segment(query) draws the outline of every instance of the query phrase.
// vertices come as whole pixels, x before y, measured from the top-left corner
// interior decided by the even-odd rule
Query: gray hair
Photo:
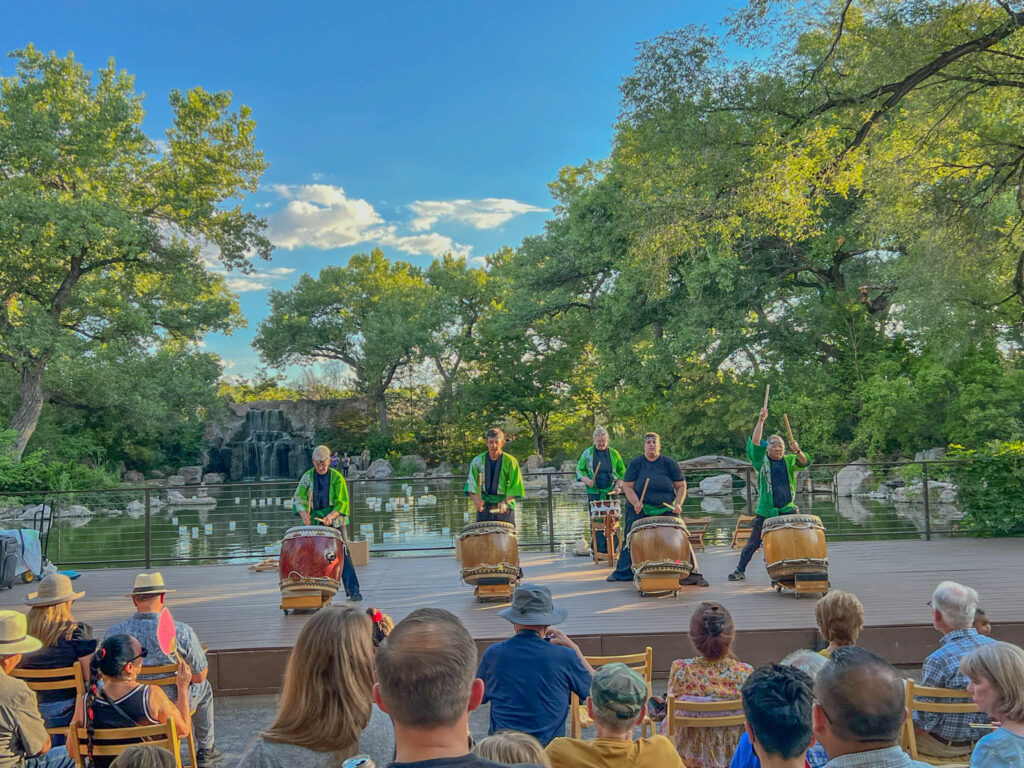
[[[790,666],[800,670],[807,674],[812,680],[816,679],[818,674],[827,662],[827,659],[819,653],[805,649],[801,649],[792,652],[783,658],[779,663],[784,666]]]
[[[932,605],[941,615],[944,622],[954,629],[967,629],[972,626],[978,603],[978,594],[974,589],[952,581],[944,581],[937,586],[932,597]]]
[[[312,460],[319,461],[330,459],[331,455],[330,449],[325,445],[319,445],[312,451]]]
[[[767,441],[769,444],[773,442],[777,442],[785,447],[785,442],[780,434],[773,434],[768,437]]]
[[[608,431],[604,426],[599,426],[595,428],[592,437],[595,439],[599,437],[608,437]]]

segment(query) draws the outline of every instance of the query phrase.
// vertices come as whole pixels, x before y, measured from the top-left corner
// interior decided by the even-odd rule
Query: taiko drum
[[[283,539],[279,559],[279,587],[283,591],[320,589],[328,599],[338,592],[340,585],[340,576],[345,556],[343,538],[338,530],[324,526],[297,526],[287,530]]]
[[[686,526],[679,518],[659,515],[638,519],[632,525],[627,537],[627,544],[631,555],[633,572],[635,577],[679,574],[680,577],[688,576],[692,570],[690,547]]]
[[[515,525],[510,523],[495,521],[474,522],[465,526],[460,537],[461,560],[462,564],[461,577],[466,584],[477,585],[486,580],[506,577],[511,581],[518,580],[520,572],[517,535]]]
[[[798,573],[828,573],[827,549],[824,526],[818,516],[806,514],[789,514],[767,519],[762,530],[765,564],[769,576],[775,581],[790,581]]]

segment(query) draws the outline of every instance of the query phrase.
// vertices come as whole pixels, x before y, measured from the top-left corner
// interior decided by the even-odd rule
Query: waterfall
[[[294,439],[287,430],[290,426],[281,409],[261,410],[253,410],[246,412],[245,431],[247,435],[242,445],[244,453],[244,474],[246,478],[257,478],[261,480],[272,480],[292,477],[289,468],[289,459]]]

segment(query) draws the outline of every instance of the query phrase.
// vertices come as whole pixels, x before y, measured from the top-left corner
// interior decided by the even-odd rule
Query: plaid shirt
[[[912,760],[898,745],[887,748],[843,755],[835,758],[826,764],[825,768],[931,768],[927,763]]]
[[[159,614],[137,612],[133,617],[110,628],[104,637],[120,634],[127,634],[136,638],[142,647],[147,648],[147,655],[144,662],[146,666],[158,666],[176,662],[161,651],[157,636],[157,629]],[[175,620],[177,650],[194,674],[199,673],[207,668],[208,662],[197,635],[188,624]],[[176,701],[177,691],[175,685],[161,686],[172,702]],[[141,674],[138,679],[142,683],[149,676]],[[190,687],[190,692],[194,693],[196,687],[193,683]]]
[[[966,690],[969,680],[960,670],[960,660],[980,645],[995,642],[990,638],[978,634],[974,628],[956,630],[944,635],[937,650],[927,657],[924,663],[921,685]],[[941,739],[952,741],[975,741],[983,735],[970,727],[970,723],[986,723],[990,719],[982,713],[938,713],[914,712],[914,724]],[[955,699],[946,699],[922,697],[922,701],[957,703]]]

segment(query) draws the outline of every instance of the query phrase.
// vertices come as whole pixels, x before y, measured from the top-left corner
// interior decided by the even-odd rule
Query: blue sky
[[[736,2],[605,1],[573,2],[268,2],[52,2],[5,3],[0,44],[5,53],[31,42],[43,50],[73,51],[89,70],[111,58],[136,77],[136,88],[147,95],[146,130],[157,139],[170,121],[166,95],[175,87],[233,91],[236,103],[250,106],[258,123],[257,141],[270,165],[259,190],[245,204],[269,219],[277,250],[254,277],[231,277],[249,326],[229,337],[209,336],[205,346],[225,357],[227,374],[250,374],[260,363],[249,343],[266,310],[269,288],[287,289],[298,276],[379,245],[388,256],[425,266],[438,253],[453,249],[478,258],[541,230],[551,204],[546,185],[563,166],[607,156],[618,106],[618,83],[630,71],[637,42],[694,22],[721,33],[720,20]],[[3,60],[0,71],[10,73],[10,61]]]

